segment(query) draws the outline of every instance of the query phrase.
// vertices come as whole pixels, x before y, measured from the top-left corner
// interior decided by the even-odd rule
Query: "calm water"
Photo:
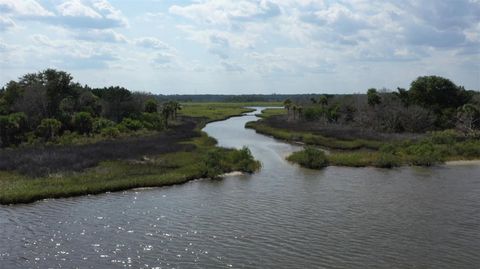
[[[359,169],[330,167],[321,171],[306,170],[287,163],[283,157],[297,148],[243,128],[245,122],[257,119],[253,114],[210,124],[204,129],[223,146],[232,147],[249,146],[256,158],[262,161],[264,167],[258,174],[228,177],[222,180],[200,180],[177,186],[130,191],[75,198],[43,201],[28,205],[0,206],[0,268],[223,268],[480,268],[480,166],[445,166],[430,168],[404,168],[389,170],[369,168]]]

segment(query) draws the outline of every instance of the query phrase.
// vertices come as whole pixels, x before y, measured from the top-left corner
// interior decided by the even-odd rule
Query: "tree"
[[[12,111],[24,112],[27,117],[27,122],[30,128],[33,129],[40,124],[42,119],[48,117],[48,109],[47,111],[48,102],[46,92],[46,88],[39,84],[32,84],[23,87],[22,91],[22,95],[17,98],[11,107]]]
[[[292,105],[292,101],[290,99],[286,99],[286,101],[285,99],[283,103],[285,108],[286,110],[287,108],[287,117],[291,116],[290,115],[290,110]]]
[[[466,133],[472,133],[476,128],[479,123],[480,125],[480,107],[473,104],[466,104],[458,108],[457,117],[457,127],[462,131]]]
[[[25,113],[20,112],[18,113],[13,113],[8,115],[4,115],[0,116],[0,143],[2,147],[6,147],[12,145],[20,143],[26,130],[26,117]]]
[[[172,108],[168,103],[164,103],[161,110],[161,113],[164,119],[165,127],[166,128],[168,128],[168,121],[170,117],[172,114]]]
[[[56,119],[52,118],[43,118],[39,126],[37,128],[37,135],[41,136],[42,137],[46,140],[52,140],[57,136],[58,136],[62,125],[61,122]]]
[[[456,85],[448,79],[437,76],[422,76],[424,77],[419,77],[411,83],[410,89],[408,94],[411,102],[433,110],[438,114],[444,109],[451,108],[455,109],[460,106],[468,102],[471,97],[463,88]]]
[[[177,113],[178,110],[182,110],[181,109],[180,103],[179,103],[176,101],[169,101],[168,104],[170,107],[172,114],[173,115],[171,115],[173,119],[176,119]]]
[[[296,116],[297,108],[298,108],[296,104],[293,104],[292,106],[293,116],[293,120],[297,119],[296,118]]]
[[[367,101],[369,105],[373,107],[381,103],[381,99],[376,89],[374,88],[369,88],[367,92]]]
[[[93,126],[93,119],[89,112],[78,112],[74,114],[73,119],[73,125],[75,130],[76,130],[81,134],[88,134],[92,132]]]
[[[328,104],[328,100],[327,96],[323,95],[322,94],[319,98],[319,104],[321,104],[323,106],[327,106]]]
[[[145,112],[150,113],[156,113],[158,109],[158,105],[156,100],[154,99],[150,99],[145,102]]]

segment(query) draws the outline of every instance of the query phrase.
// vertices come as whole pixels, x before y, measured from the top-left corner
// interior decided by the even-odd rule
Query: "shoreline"
[[[474,165],[480,165],[480,159],[474,159],[470,160],[456,160],[446,161],[444,164],[444,165],[449,166],[460,166],[469,165],[467,166]]]

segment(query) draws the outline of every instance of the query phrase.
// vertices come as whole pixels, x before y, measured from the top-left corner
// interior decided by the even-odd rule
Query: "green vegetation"
[[[195,117],[205,117],[208,122],[222,120],[229,117],[234,116],[240,115],[244,113],[254,111],[254,109],[245,108],[245,106],[251,106],[258,105],[255,103],[212,103],[186,103],[182,104],[182,109],[179,113],[179,115]]]
[[[268,109],[264,109],[260,114],[257,114],[257,116],[262,118],[266,118],[270,117],[275,116],[287,115],[287,111],[286,113],[285,109],[273,108],[272,108],[266,108]]]
[[[287,157],[288,160],[299,164],[305,167],[311,168],[314,169],[319,169],[327,166],[328,165],[328,161],[326,155],[322,150],[316,149],[312,147],[305,147],[303,151],[296,152]]]
[[[178,152],[157,156],[145,157],[140,160],[106,161],[95,167],[80,173],[71,172],[61,173],[33,179],[13,172],[0,171],[0,204],[27,203],[46,198],[56,198],[101,193],[109,191],[118,191],[140,187],[153,187],[184,183],[193,179],[208,177],[215,177],[223,173],[231,171],[238,171],[253,172],[259,169],[260,163],[254,160],[248,149],[237,150],[207,147],[203,146],[191,152]]]
[[[181,183],[198,178],[213,178],[227,172],[238,171],[252,173],[260,168],[260,163],[254,160],[248,148],[237,150],[216,147],[216,141],[199,130],[208,122],[225,119],[253,110],[243,107],[257,104],[233,103],[190,103],[183,105],[175,101],[158,102],[154,95],[143,93],[133,93],[121,87],[95,89],[72,82],[73,78],[65,72],[48,69],[35,74],[28,74],[15,81],[10,82],[0,90],[0,146],[8,149],[0,149],[0,204],[25,203],[47,198],[56,198],[123,190],[139,187],[162,186]]]
[[[120,136],[133,136],[149,132],[153,133],[167,129],[169,120],[176,121],[176,114],[180,107],[179,103],[170,101],[159,104],[153,95],[145,93],[134,93],[122,87],[113,87],[93,89],[75,82],[70,74],[52,69],[47,69],[41,72],[23,75],[18,81],[10,81],[0,91],[0,147],[18,147],[45,144],[62,144],[69,142],[81,141],[87,143]],[[71,139],[76,136],[86,137],[81,139]],[[161,112],[157,112],[161,106]]]
[[[291,131],[286,129],[274,128],[262,121],[256,121],[254,122],[248,122],[245,127],[253,129],[257,132],[263,134],[272,136],[275,138],[292,142],[301,142],[310,145],[314,145],[332,149],[345,150],[352,150],[364,148],[371,149],[379,149],[382,144],[381,142],[361,139],[349,140],[344,140],[320,135],[305,131]]]
[[[292,154],[288,159],[307,167],[319,168],[325,165],[390,167],[405,165],[429,166],[451,160],[480,158],[480,93],[472,91],[468,91],[449,80],[438,76],[427,76],[418,78],[412,82],[409,90],[398,88],[398,91],[390,92],[384,89],[379,91],[374,88],[368,89],[366,95],[321,95],[308,100],[302,99],[296,100],[289,98],[284,101],[284,114],[269,111],[261,114],[262,120],[247,123],[246,127],[254,129],[258,132],[289,141],[302,142],[308,145],[320,146],[332,150],[331,154],[324,156],[311,148]]]
[[[341,152],[333,152],[326,156],[326,164],[324,165],[359,167],[371,166],[375,167],[388,168],[407,165],[425,166],[429,166],[452,160],[467,160],[480,158],[480,140],[476,139],[468,138],[453,130],[447,130],[429,133],[425,138],[418,141],[405,141],[397,143],[384,143],[382,147],[377,151],[365,151],[365,150]],[[305,148],[304,150],[294,153],[288,157],[288,160],[298,163],[303,166],[311,168],[322,168],[315,164],[315,155],[320,163],[325,163],[325,157],[313,154],[311,148]]]

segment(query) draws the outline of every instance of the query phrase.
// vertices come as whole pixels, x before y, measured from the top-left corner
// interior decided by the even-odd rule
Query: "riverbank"
[[[236,150],[217,147],[215,139],[208,136],[200,130],[209,122],[240,115],[253,110],[242,107],[244,104],[228,104],[228,106],[211,106],[211,104],[200,104],[193,107],[185,106],[179,118],[180,124],[166,132],[148,136],[109,141],[84,145],[60,146],[45,148],[32,148],[1,151],[2,157],[0,163],[0,204],[28,203],[47,198],[58,198],[117,191],[143,187],[154,187],[185,183],[193,179],[219,176],[225,173],[236,171],[251,173],[259,169],[260,163],[254,160],[248,149]]]
[[[296,152],[287,157],[288,160],[305,167],[317,169],[330,165],[335,166],[362,167],[370,166],[384,168],[413,165],[422,166],[428,166],[445,163],[447,161],[471,160],[480,158],[480,140],[464,137],[451,130],[430,133],[422,135],[402,134],[382,134],[350,129],[340,126],[330,130],[323,128],[314,129],[306,123],[297,124],[286,122],[285,115],[278,112],[265,111],[262,115],[262,119],[255,122],[248,122],[245,127],[253,129],[257,132],[290,142],[300,142],[312,147],[321,147],[329,150],[329,154],[325,154],[319,150],[308,146],[302,151]],[[298,131],[302,128],[305,129],[312,128],[308,131]],[[319,133],[320,131],[332,136],[325,136]]]

